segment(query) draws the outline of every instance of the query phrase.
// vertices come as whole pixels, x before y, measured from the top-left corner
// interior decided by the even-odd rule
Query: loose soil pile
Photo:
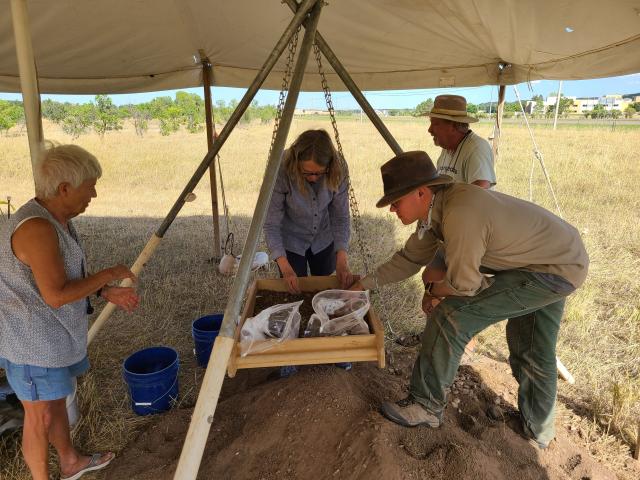
[[[286,379],[267,380],[272,369],[243,370],[233,379],[226,379],[207,443],[198,478],[253,479],[419,479],[495,480],[504,479],[533,480],[547,479],[614,480],[616,476],[590,457],[587,451],[572,441],[572,433],[562,427],[564,419],[559,416],[557,440],[545,451],[539,450],[520,437],[510,419],[517,387],[505,364],[484,358],[462,367],[452,387],[444,425],[436,430],[425,427],[407,429],[385,420],[378,412],[381,401],[403,398],[416,350],[407,350],[395,356],[389,368],[381,370],[368,363],[355,364],[349,373],[331,366],[302,367],[298,374]],[[162,414],[122,451],[101,478],[153,480],[172,479],[192,414],[189,408]],[[640,476],[640,467],[630,459],[630,468]],[[490,410],[499,419],[493,419],[486,414]]]

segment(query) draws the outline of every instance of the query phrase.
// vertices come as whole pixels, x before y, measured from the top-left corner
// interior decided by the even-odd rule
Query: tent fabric
[[[322,10],[318,29],[361,90],[405,89],[510,84],[541,79],[579,79],[613,76],[640,72],[640,0],[445,0],[331,0]],[[198,50],[203,50],[213,66],[213,86],[248,87],[293,15],[289,8],[279,0],[28,0],[28,11],[41,93],[128,93],[202,86],[202,71]],[[0,91],[20,92],[20,86],[9,0],[0,1]],[[302,87],[306,91],[320,91],[320,80],[312,57]],[[284,66],[282,58],[262,88],[280,89]],[[346,89],[325,60],[325,67],[332,90]],[[500,76],[498,63],[508,64]]]

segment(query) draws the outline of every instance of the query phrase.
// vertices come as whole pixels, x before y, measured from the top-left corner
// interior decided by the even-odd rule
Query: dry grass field
[[[591,453],[618,470],[621,479],[640,417],[640,227],[640,164],[638,154],[640,129],[574,128],[564,125],[557,131],[538,125],[534,131],[561,206],[563,216],[581,231],[592,261],[587,283],[569,298],[557,353],[577,379],[576,385],[560,384],[559,397],[567,421],[583,431]],[[132,315],[115,313],[89,350],[93,368],[81,384],[80,404],[84,417],[73,435],[82,450],[121,449],[147,419],[134,416],[128,407],[126,387],[121,377],[121,363],[128,354],[147,346],[161,344],[177,348],[181,359],[181,405],[194,405],[202,372],[196,368],[192,352],[191,321],[202,314],[224,310],[231,281],[219,275],[210,260],[212,253],[211,209],[208,179],[204,178],[196,190],[197,200],[186,204],[141,277],[138,286],[142,299],[140,309]],[[152,129],[144,138],[136,137],[132,128],[100,137],[93,135],[83,136],[76,142],[98,156],[105,172],[98,184],[98,196],[77,222],[93,270],[117,263],[131,264],[164,217],[207,150],[204,134],[178,133],[164,138]],[[373,207],[382,190],[378,167],[393,154],[369,123],[339,118],[340,134],[364,222],[364,232],[377,263],[390,255],[412,231],[402,225],[388,212]],[[236,237],[243,241],[255,206],[271,136],[271,126],[255,125],[238,128],[220,152],[226,196]],[[530,182],[533,154],[529,134],[523,126],[509,123],[504,129],[497,169],[499,191],[534,201],[551,210],[555,208],[537,162]],[[26,135],[0,137],[0,200],[9,195],[17,206],[32,197],[32,182]],[[417,278],[382,290],[379,308],[397,333],[418,331],[424,321],[419,308],[420,293]],[[424,119],[392,119],[386,123],[404,150],[425,149],[435,160],[438,149],[432,145]],[[18,435],[0,439],[0,478],[10,480],[29,478],[16,446]],[[479,351],[497,359],[507,359],[504,324],[499,324],[480,335]],[[331,128],[326,118],[296,119],[293,124],[290,138],[308,128]],[[55,125],[45,124],[45,137],[62,142],[71,142]],[[354,271],[362,271],[362,261],[354,242],[351,261]],[[474,130],[487,137],[492,126],[482,123]]]

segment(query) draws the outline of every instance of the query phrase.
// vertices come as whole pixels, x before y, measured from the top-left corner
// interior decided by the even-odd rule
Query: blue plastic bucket
[[[199,318],[192,323],[192,334],[195,346],[194,352],[199,366],[206,367],[210,357],[214,341],[218,334],[222,324],[223,314],[214,314]]]
[[[172,404],[178,397],[179,388],[178,383],[179,360],[178,353],[172,348],[160,346],[147,348],[134,353],[125,360],[123,366],[123,377],[129,388],[132,410],[139,415],[148,415],[169,410]]]

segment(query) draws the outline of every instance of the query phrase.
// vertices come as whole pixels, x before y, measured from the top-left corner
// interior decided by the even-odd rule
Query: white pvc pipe
[[[43,143],[43,134],[41,117],[40,98],[35,60],[31,38],[26,0],[11,0],[11,8],[14,32],[22,95],[32,165],[35,169]]]
[[[559,83],[557,95],[556,99],[556,103],[554,115],[553,130],[556,130],[559,111],[560,102],[561,98],[562,82],[560,79]]]

